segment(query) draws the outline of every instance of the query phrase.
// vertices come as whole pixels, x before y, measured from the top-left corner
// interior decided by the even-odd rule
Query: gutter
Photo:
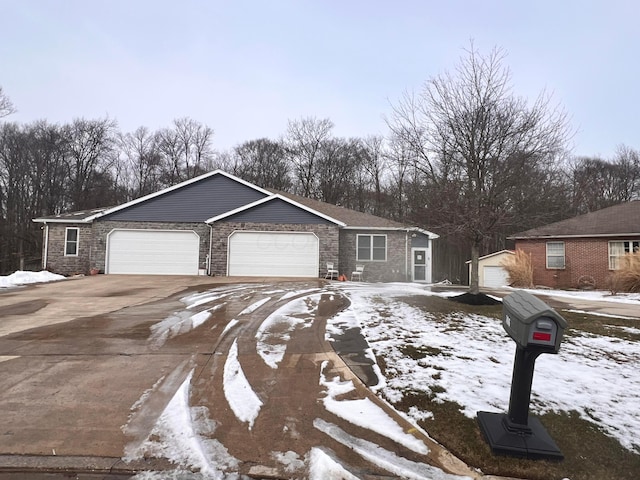
[[[512,240],[532,240],[549,239],[572,238],[606,238],[629,237],[635,237],[640,236],[640,233],[612,233],[608,234],[593,234],[559,235],[547,235],[525,236],[509,236],[505,238]]]

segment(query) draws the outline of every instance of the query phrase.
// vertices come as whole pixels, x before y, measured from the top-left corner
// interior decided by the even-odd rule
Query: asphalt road
[[[160,415],[186,380],[191,377],[188,401],[213,428],[199,434],[209,446],[221,446],[239,463],[232,471],[255,478],[289,478],[299,474],[295,462],[286,464],[274,457],[274,452],[290,452],[301,460],[313,448],[321,448],[359,478],[391,478],[397,475],[360,455],[343,438],[378,446],[426,472],[430,464],[456,474],[480,477],[377,399],[324,340],[326,320],[345,306],[346,299],[325,289],[321,280],[245,283],[256,279],[234,279],[235,285],[226,285],[229,279],[198,277],[112,276],[88,277],[0,292],[0,478],[45,478],[61,472],[81,478],[125,478],[140,470],[161,470],[175,468],[159,450],[156,430]],[[348,394],[350,400],[368,399],[386,412],[403,431],[427,444],[429,453],[418,453],[374,431],[356,426],[329,412],[320,399],[327,394],[319,381],[321,374],[353,382],[356,389]],[[230,355],[237,355],[247,380],[262,403],[258,416],[250,421],[235,412],[225,392],[225,372]],[[316,300],[309,300],[309,312],[295,328],[267,320],[272,313],[311,293],[317,293]],[[224,291],[224,295],[213,296],[185,313],[184,295],[212,290]],[[258,350],[287,348],[276,369],[266,364]],[[210,311],[207,321],[190,323],[193,314]]]

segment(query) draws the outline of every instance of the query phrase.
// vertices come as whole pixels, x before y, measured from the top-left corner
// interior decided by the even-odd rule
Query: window
[[[633,241],[609,241],[609,269],[614,270],[619,269],[619,258],[629,253],[635,253],[640,251],[640,240]]]
[[[565,269],[565,246],[564,242],[547,242],[546,246],[547,268],[552,269]]]
[[[67,227],[65,233],[65,245],[64,256],[78,256],[79,228],[75,227]]]
[[[357,235],[357,261],[386,261],[386,235]]]

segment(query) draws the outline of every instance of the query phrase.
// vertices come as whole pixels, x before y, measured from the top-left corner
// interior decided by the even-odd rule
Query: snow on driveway
[[[408,304],[401,297],[436,295],[423,286],[415,284],[359,284],[335,282],[320,289],[289,290],[276,298],[280,290],[266,290],[264,286],[249,285],[219,288],[184,298],[185,310],[167,319],[164,331],[179,334],[207,323],[204,313],[231,299],[251,299],[251,293],[269,297],[249,300],[236,317],[253,315],[270,302],[277,302],[278,307],[264,317],[254,337],[257,352],[271,369],[278,370],[294,330],[310,326],[322,293],[349,297],[350,306],[327,321],[327,338],[353,328],[359,328],[370,345],[369,357],[384,356],[386,377],[379,380],[378,394],[391,403],[399,401],[406,393],[418,391],[433,395],[436,401],[457,402],[465,416],[474,417],[480,410],[507,411],[515,345],[503,330],[500,320],[481,315],[456,312],[436,315]],[[614,337],[571,332],[565,338],[559,355],[542,355],[537,362],[532,391],[532,413],[552,411],[577,411],[631,451],[640,452],[635,432],[640,431],[640,419],[635,413],[640,391],[640,379],[636,372],[640,359],[640,343]],[[197,469],[207,478],[226,478],[233,473],[238,461],[229,455],[224,446],[209,438],[215,431],[215,425],[199,407],[189,405],[188,378],[162,414],[148,440],[137,452],[162,454],[183,468]],[[326,390],[319,400],[327,411],[353,425],[385,436],[415,452],[425,453],[428,449],[420,440],[404,432],[386,412],[370,401],[342,398],[354,389],[352,382],[324,376],[324,364],[317,382]],[[357,437],[325,419],[317,418],[312,422],[315,429],[355,452],[367,461],[404,478],[437,479],[463,478],[445,473],[435,467],[410,461],[365,439]],[[243,371],[235,339],[224,364],[224,391],[229,406],[237,418],[251,428],[261,411],[262,402]],[[291,471],[305,470],[307,478],[355,478],[332,452],[315,446],[303,458],[292,452],[272,452],[272,457]],[[414,423],[431,415],[414,408],[407,414]],[[220,333],[223,338],[239,321],[234,317]],[[139,478],[155,478],[149,471]],[[436,294],[449,297],[458,292]]]

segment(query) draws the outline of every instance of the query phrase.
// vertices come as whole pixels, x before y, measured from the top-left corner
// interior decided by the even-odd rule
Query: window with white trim
[[[565,269],[565,242],[546,242],[546,263],[548,269]]]
[[[64,256],[78,256],[79,234],[79,227],[67,227],[65,231],[65,239]]]
[[[357,235],[357,261],[386,261],[386,248],[387,240],[386,235]]]
[[[608,251],[609,249],[609,269],[614,270],[619,269],[619,259],[625,255],[629,253],[635,253],[640,252],[640,240],[635,240],[633,241],[610,241]]]

